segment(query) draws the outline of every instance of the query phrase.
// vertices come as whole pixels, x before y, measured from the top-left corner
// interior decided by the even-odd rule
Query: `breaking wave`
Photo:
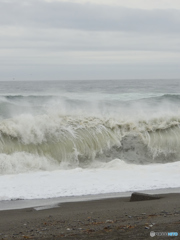
[[[16,117],[0,120],[0,174],[19,172],[24,172],[34,170],[52,170],[62,167],[87,167],[95,160],[106,162],[110,161],[116,158],[129,162],[137,164],[160,163],[179,161],[180,153],[180,117],[176,116],[170,116],[148,119],[140,119],[132,121],[123,120],[116,118],[88,117],[54,114],[33,115],[29,114],[23,114]]]

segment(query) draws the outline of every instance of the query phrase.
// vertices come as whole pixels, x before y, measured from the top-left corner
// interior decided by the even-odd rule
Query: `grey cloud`
[[[165,38],[163,35],[153,35],[151,36],[143,34],[135,33],[131,34],[131,33],[110,32],[106,32],[70,30],[49,29],[45,29],[41,30],[34,29],[30,31],[26,30],[28,31],[23,31],[23,35],[16,36],[12,37],[4,36],[0,41],[0,49],[26,49],[40,51],[52,52],[73,51],[124,51],[128,50],[129,51],[137,50],[144,51],[142,50],[151,51],[169,51],[180,52],[179,37],[174,37],[170,36]]]
[[[77,29],[89,31],[132,31],[152,33],[180,33],[180,10],[143,10],[109,6],[103,5],[70,3],[66,2],[46,2],[42,0],[17,0],[9,1],[0,1],[0,26],[17,26],[43,28]]]
[[[0,80],[12,80],[13,78],[21,80],[28,79],[28,80],[69,79],[109,79],[151,77],[166,78],[179,76],[179,54],[180,48],[179,44],[180,32],[180,10],[148,10],[132,9],[102,5],[55,2],[49,3],[42,0],[0,0],[0,61],[1,67],[0,76]]]

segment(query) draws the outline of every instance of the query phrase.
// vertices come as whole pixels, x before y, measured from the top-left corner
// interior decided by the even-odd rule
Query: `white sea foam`
[[[135,191],[148,189],[171,188],[180,187],[179,175],[180,173],[180,162],[170,163],[164,164],[140,165],[128,164],[119,159],[115,159],[107,164],[103,163],[99,168],[85,168],[87,169],[77,168],[69,170],[63,170],[40,172],[28,173],[13,175],[0,176],[0,200],[23,199],[33,199],[48,198],[66,196],[73,196],[93,194],[118,192]]]
[[[59,164],[53,159],[51,158],[41,157],[38,155],[33,155],[26,152],[16,152],[11,155],[5,154],[0,154],[0,175],[11,174],[16,174],[26,172],[32,172],[41,170],[46,171],[57,170],[55,169],[59,168]]]

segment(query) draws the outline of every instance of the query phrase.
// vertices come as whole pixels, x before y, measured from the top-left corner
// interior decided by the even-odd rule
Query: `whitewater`
[[[131,191],[160,189],[180,187],[180,84],[178,80],[122,80],[120,81],[68,81],[26,82],[0,82],[0,97],[0,200],[29,199],[36,199],[71,196],[79,196],[106,193],[118,193]]]

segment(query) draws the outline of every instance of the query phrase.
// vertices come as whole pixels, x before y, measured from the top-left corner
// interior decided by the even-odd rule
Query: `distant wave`
[[[148,97],[137,100],[138,101],[144,101],[148,103],[153,102],[151,103],[155,102],[157,103],[161,102],[160,103],[164,101],[169,102],[173,103],[171,102],[177,103],[175,102],[180,102],[180,95],[176,94],[165,94],[161,95],[152,97]]]
[[[130,98],[131,94],[128,94],[129,98],[126,97],[124,100],[121,93],[121,97],[118,98],[119,95],[113,95],[113,96],[112,100],[109,96],[109,99],[103,99],[103,101],[107,101],[122,102],[130,102],[135,101],[133,102],[140,101],[148,101],[146,102],[153,101],[169,101],[173,102],[180,101],[180,94],[155,94],[155,96],[153,96],[150,94],[145,94],[147,93],[142,94],[138,94],[138,92],[136,98],[133,92],[132,94],[133,98],[133,99]],[[73,98],[75,95],[69,96],[67,97],[65,93],[64,94],[58,95],[47,94],[37,95],[0,95],[0,103],[5,102],[11,102],[21,100],[25,101],[32,100],[30,101],[37,100],[42,100],[46,101],[53,98],[57,98],[73,100],[78,100],[78,95],[76,95],[76,97],[77,98]],[[79,101],[80,99],[82,101],[86,99],[79,98]],[[92,99],[90,100],[93,100],[94,94],[92,94]]]
[[[162,104],[168,104],[179,107],[180,99],[180,95],[176,94],[177,95],[169,94],[158,94],[154,96],[145,94],[137,94],[131,93],[134,95],[129,94],[125,94],[124,98],[119,96],[112,95],[104,96],[102,93],[102,96],[96,99],[94,95],[95,94],[89,95],[87,98],[86,94],[80,95],[73,95],[64,93],[59,96],[57,95],[26,95],[28,96],[22,95],[0,95],[0,116],[7,116],[6,112],[10,112],[11,108],[16,108],[18,112],[20,107],[30,107],[34,109],[37,107],[57,103],[63,104],[67,107],[74,107],[86,109],[90,106],[91,107],[92,105],[97,107],[105,107],[111,110],[116,110],[115,109],[120,107],[133,108],[135,104],[139,104],[141,108],[148,106],[154,107],[156,105],[158,106]]]

